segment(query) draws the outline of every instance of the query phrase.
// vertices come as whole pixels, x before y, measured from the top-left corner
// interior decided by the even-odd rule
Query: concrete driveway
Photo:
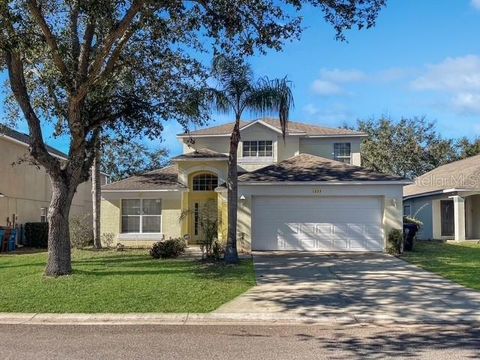
[[[480,321],[480,292],[473,291],[398,259],[384,254],[372,253],[365,254],[353,253],[272,253],[258,252],[253,255],[256,270],[257,286],[218,309],[218,313],[245,313],[262,317],[300,317],[307,319],[332,318],[332,320],[377,321],[419,322],[447,322]]]

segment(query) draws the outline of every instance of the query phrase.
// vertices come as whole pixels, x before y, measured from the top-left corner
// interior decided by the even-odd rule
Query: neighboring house
[[[414,184],[409,185],[404,188],[404,211],[406,215],[414,217],[422,221],[423,225],[417,235],[417,239],[426,240],[432,239],[453,240],[480,239],[480,154],[468,158],[441,166],[417,178]]]
[[[28,150],[29,136],[20,132],[1,126],[0,131],[0,194],[0,227],[11,223],[22,224],[29,222],[47,222],[47,212],[51,196],[50,180],[44,169],[27,162],[18,162],[22,159],[29,159]],[[80,185],[73,200],[70,216],[78,216],[92,213],[92,206],[91,183],[87,182]],[[68,156],[54,148],[48,147],[49,152],[53,155],[62,159]],[[102,175],[102,184],[106,182],[106,176]]]
[[[402,229],[402,186],[409,182],[399,177],[382,174],[361,168],[360,145],[366,134],[344,129],[333,129],[293,122],[289,124],[287,136],[283,139],[279,122],[270,118],[242,123],[238,162],[239,168],[238,234],[239,248],[245,251],[256,250],[307,250],[383,251],[385,247],[385,238],[392,228]],[[114,234],[117,241],[128,246],[147,246],[163,238],[188,236],[192,242],[202,241],[202,233],[199,214],[204,204],[210,200],[217,201],[220,224],[219,238],[225,241],[227,225],[227,191],[226,187],[229,140],[233,122],[177,136],[184,146],[184,153],[172,159],[174,165],[107,185],[102,188],[102,233]],[[181,214],[187,210],[191,215],[180,221]]]

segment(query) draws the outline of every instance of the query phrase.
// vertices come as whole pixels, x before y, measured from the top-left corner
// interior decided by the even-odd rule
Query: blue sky
[[[253,57],[250,61],[257,76],[282,77],[286,75],[294,82],[295,108],[292,113],[292,120],[334,127],[344,124],[354,124],[357,119],[376,117],[385,114],[397,119],[403,116],[426,115],[428,119],[437,121],[438,129],[444,137],[480,136],[480,14],[480,0],[389,0],[387,7],[380,14],[375,28],[361,31],[353,30],[347,33],[348,42],[336,42],[332,28],[325,23],[320,12],[309,9],[304,10],[304,24],[306,28],[300,41],[287,44],[283,52]],[[148,144],[153,147],[163,146],[170,149],[172,156],[177,154],[182,150],[173,135],[181,130],[176,123],[166,123],[164,141],[153,141]],[[48,135],[47,142],[65,151],[68,144],[65,139],[55,139]],[[226,116],[218,116],[210,125],[218,124],[231,120]],[[21,121],[18,125],[19,130],[26,131],[25,125]]]

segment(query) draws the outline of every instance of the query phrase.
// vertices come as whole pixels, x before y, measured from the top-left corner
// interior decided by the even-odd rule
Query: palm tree
[[[97,250],[102,248],[101,237],[100,232],[101,200],[101,174],[100,170],[101,164],[101,146],[100,139],[96,139],[95,150],[95,156],[93,161],[91,174],[92,182],[93,223],[94,247]]]
[[[290,109],[293,107],[293,97],[291,89],[291,82],[286,78],[270,80],[266,77],[255,80],[250,66],[239,59],[223,56],[216,56],[213,61],[212,74],[218,86],[209,91],[209,98],[215,110],[227,114],[233,113],[235,117],[235,123],[230,138],[227,187],[228,191],[228,228],[225,258],[226,263],[238,263],[237,240],[237,205],[238,193],[237,170],[237,152],[240,139],[240,121],[245,110],[261,115],[272,114],[278,114],[284,138],[287,130]]]

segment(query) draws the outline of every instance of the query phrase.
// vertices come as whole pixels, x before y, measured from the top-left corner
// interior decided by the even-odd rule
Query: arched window
[[[193,178],[193,191],[214,191],[214,190],[218,185],[218,177],[215,175],[208,173],[200,173],[202,174],[195,175]]]

